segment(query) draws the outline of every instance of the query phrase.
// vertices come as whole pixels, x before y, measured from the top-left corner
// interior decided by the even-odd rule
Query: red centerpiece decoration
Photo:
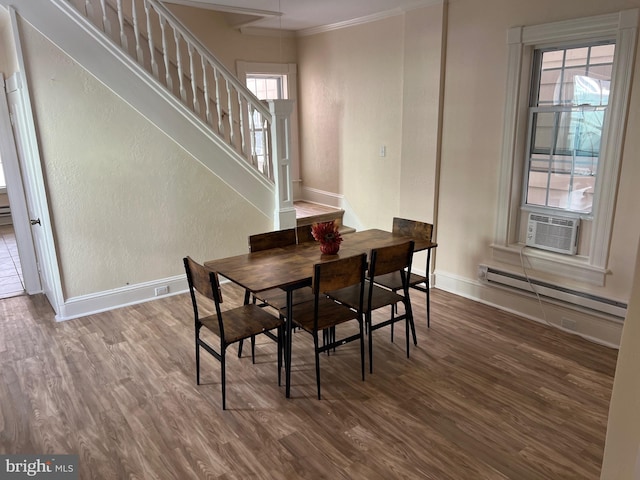
[[[334,221],[329,222],[314,223],[311,229],[313,238],[320,243],[320,249],[323,254],[334,255],[338,253],[342,240],[343,240],[337,226]]]

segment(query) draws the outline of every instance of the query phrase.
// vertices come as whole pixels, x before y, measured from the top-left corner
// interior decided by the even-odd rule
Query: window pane
[[[539,96],[537,104],[540,106],[545,105],[551,105],[555,103],[556,93],[556,86],[560,84],[562,69],[549,69],[541,72],[541,76],[539,88]]]
[[[539,70],[534,78],[539,79],[531,105],[529,158],[526,185],[525,203],[587,213],[591,212],[600,152],[604,120],[609,97],[613,58],[616,45],[608,44],[536,52]]]
[[[261,100],[267,100],[286,99],[285,87],[285,75],[263,75],[253,74],[247,76],[246,84],[248,89]]]
[[[565,63],[565,67],[578,66],[586,66],[587,62],[587,58],[589,54],[589,50],[588,46],[583,48],[575,48],[566,50]]]
[[[553,135],[556,113],[551,112],[547,113],[534,113],[532,121],[533,125],[532,152],[537,153],[543,153],[550,154],[552,145],[554,144]]]
[[[580,110],[572,113],[572,121],[575,126],[575,129],[573,138],[574,142],[573,147],[575,155],[592,158],[598,158],[600,153],[601,141],[605,110],[604,108],[589,111],[587,110]],[[595,174],[595,170],[591,173]]]
[[[612,64],[613,62],[615,50],[615,44],[609,44],[607,45],[593,46],[591,49],[591,64],[605,63]]]
[[[546,206],[546,198],[548,179],[547,166],[541,171],[531,171],[529,177],[527,189],[527,204],[542,206]],[[542,162],[538,163],[541,165],[546,163],[548,167],[548,162]]]

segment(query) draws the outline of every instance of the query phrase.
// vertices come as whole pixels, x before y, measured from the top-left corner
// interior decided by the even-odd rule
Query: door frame
[[[24,157],[19,159],[21,177],[20,181],[23,188],[27,207],[15,217],[15,222],[30,228],[41,228],[42,242],[35,242],[32,230],[26,236],[31,238],[31,245],[35,251],[42,288],[56,315],[56,319],[60,319],[60,310],[64,305],[64,300],[51,220],[42,167],[30,96],[22,46],[16,12],[13,7],[9,7],[11,27],[19,70],[7,80],[7,93],[14,89],[19,92],[23,116],[20,122],[16,122],[15,128],[19,128],[25,143],[24,147],[26,151]],[[30,214],[40,219],[40,224],[33,227],[30,224]]]
[[[6,83],[1,73],[0,78],[2,89],[0,96],[0,156],[3,160],[7,191],[11,211],[11,215],[21,267],[25,291],[30,295],[43,292],[39,274],[32,233],[29,222],[29,217],[25,193],[23,185],[19,160],[13,132],[11,116],[6,95]]]

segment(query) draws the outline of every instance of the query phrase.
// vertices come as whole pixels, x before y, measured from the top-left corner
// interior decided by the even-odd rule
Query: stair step
[[[293,203],[296,210],[297,226],[301,226],[310,225],[314,223],[328,222],[334,220],[339,226],[339,231],[342,233],[347,233],[356,231],[353,228],[343,225],[343,220],[344,210],[334,207],[329,206],[306,201],[298,201]]]

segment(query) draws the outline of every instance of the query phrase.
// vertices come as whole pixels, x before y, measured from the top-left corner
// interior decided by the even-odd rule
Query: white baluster
[[[230,140],[230,144],[235,147],[236,147],[235,137],[234,118],[232,102],[232,98],[231,85],[230,87],[229,82],[225,77],[225,85],[227,92],[227,109],[229,129]]]
[[[134,34],[136,45],[136,54],[137,60],[139,64],[144,66],[144,58],[143,51],[140,44],[140,38],[141,38],[139,26],[138,19],[136,4],[136,0],[131,0],[132,8],[132,18],[134,30]]]
[[[128,39],[126,35],[124,21],[124,13],[122,4],[122,0],[117,0],[117,9],[118,19],[120,31],[120,41],[122,48],[128,52]]]
[[[237,91],[238,106],[239,122],[239,127],[241,146],[241,150],[242,154],[246,157],[250,157],[250,152],[246,152],[246,139],[245,124],[246,126],[245,117],[247,111],[244,107],[243,98],[240,91]]]
[[[221,104],[220,85],[220,81],[217,68],[214,65],[213,71],[215,84],[216,98],[215,97],[218,120],[218,132],[220,135],[224,135],[223,112]]]
[[[170,72],[170,61],[169,54],[167,46],[166,33],[166,19],[161,15],[160,22],[162,42],[162,51],[164,63],[165,71],[165,80],[167,88],[171,91],[173,91],[173,83],[172,78]]]
[[[197,79],[195,74],[194,55],[194,50],[193,46],[190,42],[188,45],[189,62],[191,82],[193,101],[193,108],[196,114],[200,114],[200,104],[198,98],[198,90]]]
[[[250,137],[250,146],[251,150],[250,152],[251,164],[259,169],[256,148],[256,129],[255,120],[256,110],[253,104],[248,104],[249,120],[248,118]]]
[[[263,157],[264,161],[263,168],[263,172],[268,179],[274,180],[274,175],[273,160],[271,142],[271,128],[273,128],[269,120],[263,117],[261,123],[262,135],[264,139],[263,152]]]
[[[85,0],[85,14],[88,19],[91,20],[93,19],[93,6],[91,2],[91,0]]]
[[[212,121],[210,105],[210,98],[206,67],[205,59],[204,55],[201,55],[201,64],[203,79],[203,91],[205,104],[206,120],[207,124],[211,125]]]
[[[176,47],[176,55],[178,75],[180,96],[183,102],[186,103],[187,99],[186,90],[184,86],[183,70],[182,61],[182,57],[180,47],[180,33],[174,27],[174,36]]]
[[[107,16],[107,11],[106,7],[105,0],[100,0],[101,7],[102,11],[102,20],[104,32],[110,37],[111,37],[112,30],[111,28],[111,24]]]
[[[148,0],[143,0],[144,10],[145,8],[147,30],[148,42],[150,54],[150,60],[152,72],[154,77],[157,78],[159,77],[158,66],[155,56],[155,46],[153,40],[152,27],[151,23],[150,6]]]

